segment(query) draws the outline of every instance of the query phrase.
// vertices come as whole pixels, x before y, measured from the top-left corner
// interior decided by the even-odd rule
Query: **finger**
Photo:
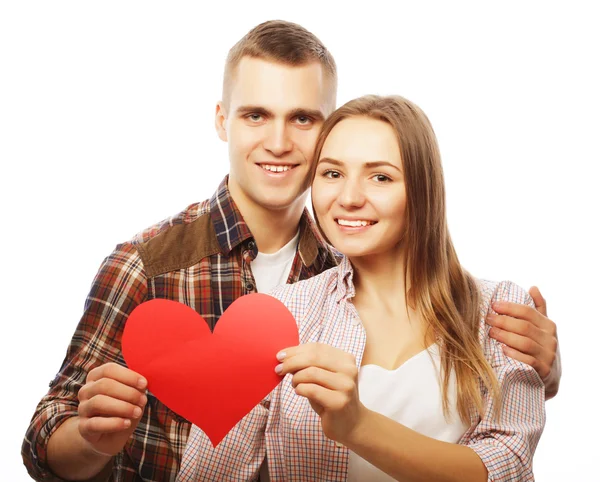
[[[340,410],[346,406],[348,402],[348,398],[340,392],[330,390],[319,385],[308,383],[302,383],[295,387],[295,391],[297,395],[307,398],[311,403],[315,403],[328,410]]]
[[[145,389],[147,385],[147,380],[139,374],[127,368],[115,363],[111,362],[95,368],[89,372],[86,381],[96,381],[105,378],[110,378],[128,386],[140,389]]]
[[[507,316],[490,314],[486,319],[486,323],[494,327],[532,339],[541,344],[545,337],[547,336],[545,332],[532,323],[528,321]]]
[[[496,327],[490,329],[489,336],[502,343],[527,355],[530,355],[539,358],[543,350],[542,345],[525,336],[522,336],[512,332],[506,331]]]
[[[143,412],[141,407],[130,403],[119,400],[103,395],[97,395],[91,399],[80,403],[78,409],[79,415],[87,418],[100,417],[139,418]]]
[[[529,293],[533,300],[537,310],[543,315],[547,317],[547,308],[546,301],[542,295],[538,287],[534,286],[530,288]]]
[[[509,357],[524,363],[534,368],[542,380],[546,378],[550,372],[550,368],[547,364],[538,362],[540,361],[532,356],[523,353],[508,346],[503,346],[502,348],[505,355]]]
[[[497,301],[493,303],[492,307],[496,313],[531,322],[532,323],[539,327],[540,323],[540,318],[544,317],[535,309],[529,306],[517,303],[502,301]]]
[[[114,433],[129,429],[131,426],[131,420],[117,417],[100,417],[88,418],[80,417],[79,422],[79,430],[82,436],[86,439],[96,437],[103,434]]]
[[[279,368],[282,375],[289,373],[293,373],[311,367],[315,367],[335,373],[344,373],[350,376],[354,376],[356,369],[355,358],[350,354],[326,345],[327,348],[319,347],[315,347],[300,351],[294,355],[286,357]]]
[[[108,378],[101,378],[100,380],[88,382],[79,390],[78,397],[81,402],[88,400],[98,395],[105,395],[112,398],[135,404],[143,408],[148,400],[143,391],[137,389],[121,383],[115,380]]]
[[[315,367],[309,367],[295,373],[292,379],[292,385],[294,388],[300,384],[315,384],[331,390],[346,392],[350,392],[355,389],[355,385],[352,379],[341,373],[335,373]]]

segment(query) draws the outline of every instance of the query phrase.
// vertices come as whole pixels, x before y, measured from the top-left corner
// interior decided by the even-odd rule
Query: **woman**
[[[337,110],[325,123],[317,145],[312,198],[315,217],[328,241],[344,255],[339,266],[311,279],[277,289],[271,294],[286,304],[298,322],[301,344],[278,353],[277,372],[286,379],[211,452],[201,432],[193,431],[184,459],[181,480],[203,479],[200,456],[222,461],[223,471],[211,480],[253,478],[266,453],[271,480],[432,481],[533,480],[532,457],[545,422],[543,383],[533,368],[505,356],[499,343],[489,337],[485,317],[493,313],[492,303],[501,300],[533,304],[527,293],[510,282],[494,283],[474,279],[460,266],[446,226],[443,176],[437,142],[428,119],[418,107],[403,98],[368,96],[351,101]]]

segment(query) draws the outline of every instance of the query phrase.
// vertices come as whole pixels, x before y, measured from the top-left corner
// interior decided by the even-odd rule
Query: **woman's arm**
[[[492,397],[484,396],[485,409],[484,418],[462,439],[462,445],[446,443],[420,434],[384,416],[368,410],[359,401],[357,384],[358,370],[353,356],[330,346],[321,344],[307,344],[285,350],[278,373],[294,373],[293,382],[297,394],[307,398],[321,419],[323,430],[326,436],[344,445],[369,462],[398,480],[411,481],[496,481],[532,480],[531,460],[544,423],[544,387],[537,373],[529,366],[506,357],[497,345],[500,366],[496,366],[503,400],[498,419],[493,418],[494,408]]]
[[[477,481],[486,482],[488,478],[487,468],[477,454],[469,447],[440,441],[426,436],[406,427],[383,415],[364,408],[364,413],[354,428],[341,443],[371,464],[398,480],[420,482],[440,481],[454,482]]]

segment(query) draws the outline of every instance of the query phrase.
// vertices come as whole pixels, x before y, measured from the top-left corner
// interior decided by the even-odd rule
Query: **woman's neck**
[[[376,255],[352,258],[350,259],[355,273],[353,278],[356,292],[354,304],[359,304],[368,300],[368,304],[377,303],[391,311],[401,310],[406,312],[406,296],[408,279],[405,280],[405,258],[403,249],[397,248],[390,252]]]

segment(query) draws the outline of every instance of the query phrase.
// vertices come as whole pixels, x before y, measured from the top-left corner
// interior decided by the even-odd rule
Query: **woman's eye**
[[[384,182],[391,181],[391,180],[388,176],[381,174],[379,174],[373,177],[379,182]]]
[[[331,179],[338,178],[339,178],[339,173],[335,171],[326,171],[322,174],[326,177]]]

